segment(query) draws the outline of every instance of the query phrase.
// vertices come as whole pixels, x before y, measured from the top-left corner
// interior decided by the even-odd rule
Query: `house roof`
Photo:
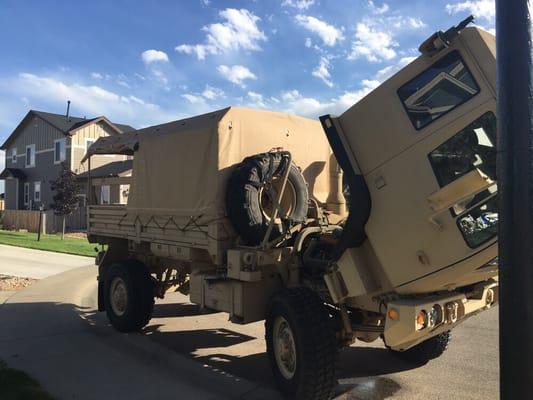
[[[12,168],[5,168],[0,174],[0,179],[14,178],[21,179],[25,179],[26,177],[25,173],[20,169]]]
[[[132,170],[133,164],[132,160],[130,159],[128,160],[111,162],[97,168],[91,169],[91,178],[98,178],[113,177],[126,176]],[[88,178],[88,172],[84,172],[77,175],[77,179],[83,180]]]
[[[36,116],[43,120],[62,132],[66,135],[71,135],[84,126],[91,123],[96,123],[102,121],[106,122],[110,126],[118,133],[122,133],[134,130],[134,128],[128,125],[122,124],[117,124],[109,121],[106,117],[102,116],[90,119],[69,116],[68,120],[65,115],[57,114],[34,110],[30,110],[11,134],[0,147],[0,149],[5,150],[10,143],[22,129],[27,121]]]

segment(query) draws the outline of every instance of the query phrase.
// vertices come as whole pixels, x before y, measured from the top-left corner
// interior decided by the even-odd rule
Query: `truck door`
[[[365,179],[371,197],[371,212],[365,227],[367,238],[393,287],[401,287],[419,279],[445,270],[456,271],[445,284],[453,287],[455,278],[479,267],[496,256],[497,241],[496,174],[496,153],[495,52],[494,37],[475,28],[468,28],[450,47],[433,56],[422,56],[401,71],[339,117],[336,121],[345,150],[350,154],[354,167]]]

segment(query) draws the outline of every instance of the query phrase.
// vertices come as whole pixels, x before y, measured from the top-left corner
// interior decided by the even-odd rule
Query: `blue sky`
[[[416,56],[418,45],[435,30],[446,29],[471,13],[478,15],[477,24],[489,30],[494,30],[494,0],[373,1],[363,0],[265,0],[219,1],[215,0],[159,1],[94,0],[90,1],[38,1],[2,0],[0,7],[0,51],[3,56],[0,65],[0,141],[4,141],[30,108],[63,114],[68,99],[72,100],[71,115],[91,117],[104,114],[114,121],[140,127],[165,122],[231,105],[280,110],[315,118],[326,113],[340,113]],[[0,163],[3,169],[3,154]]]

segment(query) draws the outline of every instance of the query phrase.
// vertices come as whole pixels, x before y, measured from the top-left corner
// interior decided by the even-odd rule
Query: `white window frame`
[[[35,144],[31,144],[26,146],[25,157],[25,166],[26,168],[30,168],[35,167],[36,161],[36,157]],[[28,149],[31,149],[30,155],[30,159],[28,161]]]
[[[59,164],[62,162],[66,161],[66,138],[61,138],[63,139],[58,139],[54,141],[54,164]],[[59,159],[57,159],[56,144],[60,143],[59,155]]]
[[[16,163],[17,161],[17,149],[15,146],[13,149],[12,147],[11,154],[11,161],[12,163]]]
[[[110,204],[111,196],[111,189],[110,185],[102,185],[100,188],[100,204]],[[107,200],[107,202],[104,202],[104,200]],[[107,199],[104,198],[107,197]]]
[[[87,154],[88,149],[90,146],[89,147],[88,142],[91,142],[92,145],[97,139],[93,138],[85,138],[85,154]]]
[[[29,182],[25,182],[24,184],[23,201],[25,206],[29,205],[30,197],[30,184]]]
[[[36,181],[35,183],[34,181],[34,201],[37,202],[41,202],[41,197],[42,199],[41,192],[41,183],[40,181]],[[37,189],[38,187],[38,191]],[[37,195],[38,193],[38,197]]]

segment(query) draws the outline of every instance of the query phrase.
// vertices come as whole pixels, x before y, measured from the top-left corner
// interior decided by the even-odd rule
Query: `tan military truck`
[[[98,140],[87,152],[88,161],[93,154],[125,154],[133,157],[132,177],[91,178],[90,186],[130,185],[127,205],[97,205],[93,197],[88,213],[88,241],[104,245],[97,258],[99,310],[106,311],[113,326],[121,332],[137,331],[149,322],[156,297],[163,297],[171,287],[190,292],[190,300],[206,309],[228,312],[232,322],[243,324],[265,319],[267,350],[275,377],[284,395],[299,399],[330,399],[336,383],[335,372],[337,350],[358,340],[370,342],[381,338],[392,353],[414,362],[424,363],[445,351],[452,329],[467,318],[494,305],[498,300],[497,255],[495,38],[479,28],[466,28],[467,20],[456,28],[434,34],[420,48],[422,55],[338,117],[324,116],[319,122],[282,113],[232,108]]]

